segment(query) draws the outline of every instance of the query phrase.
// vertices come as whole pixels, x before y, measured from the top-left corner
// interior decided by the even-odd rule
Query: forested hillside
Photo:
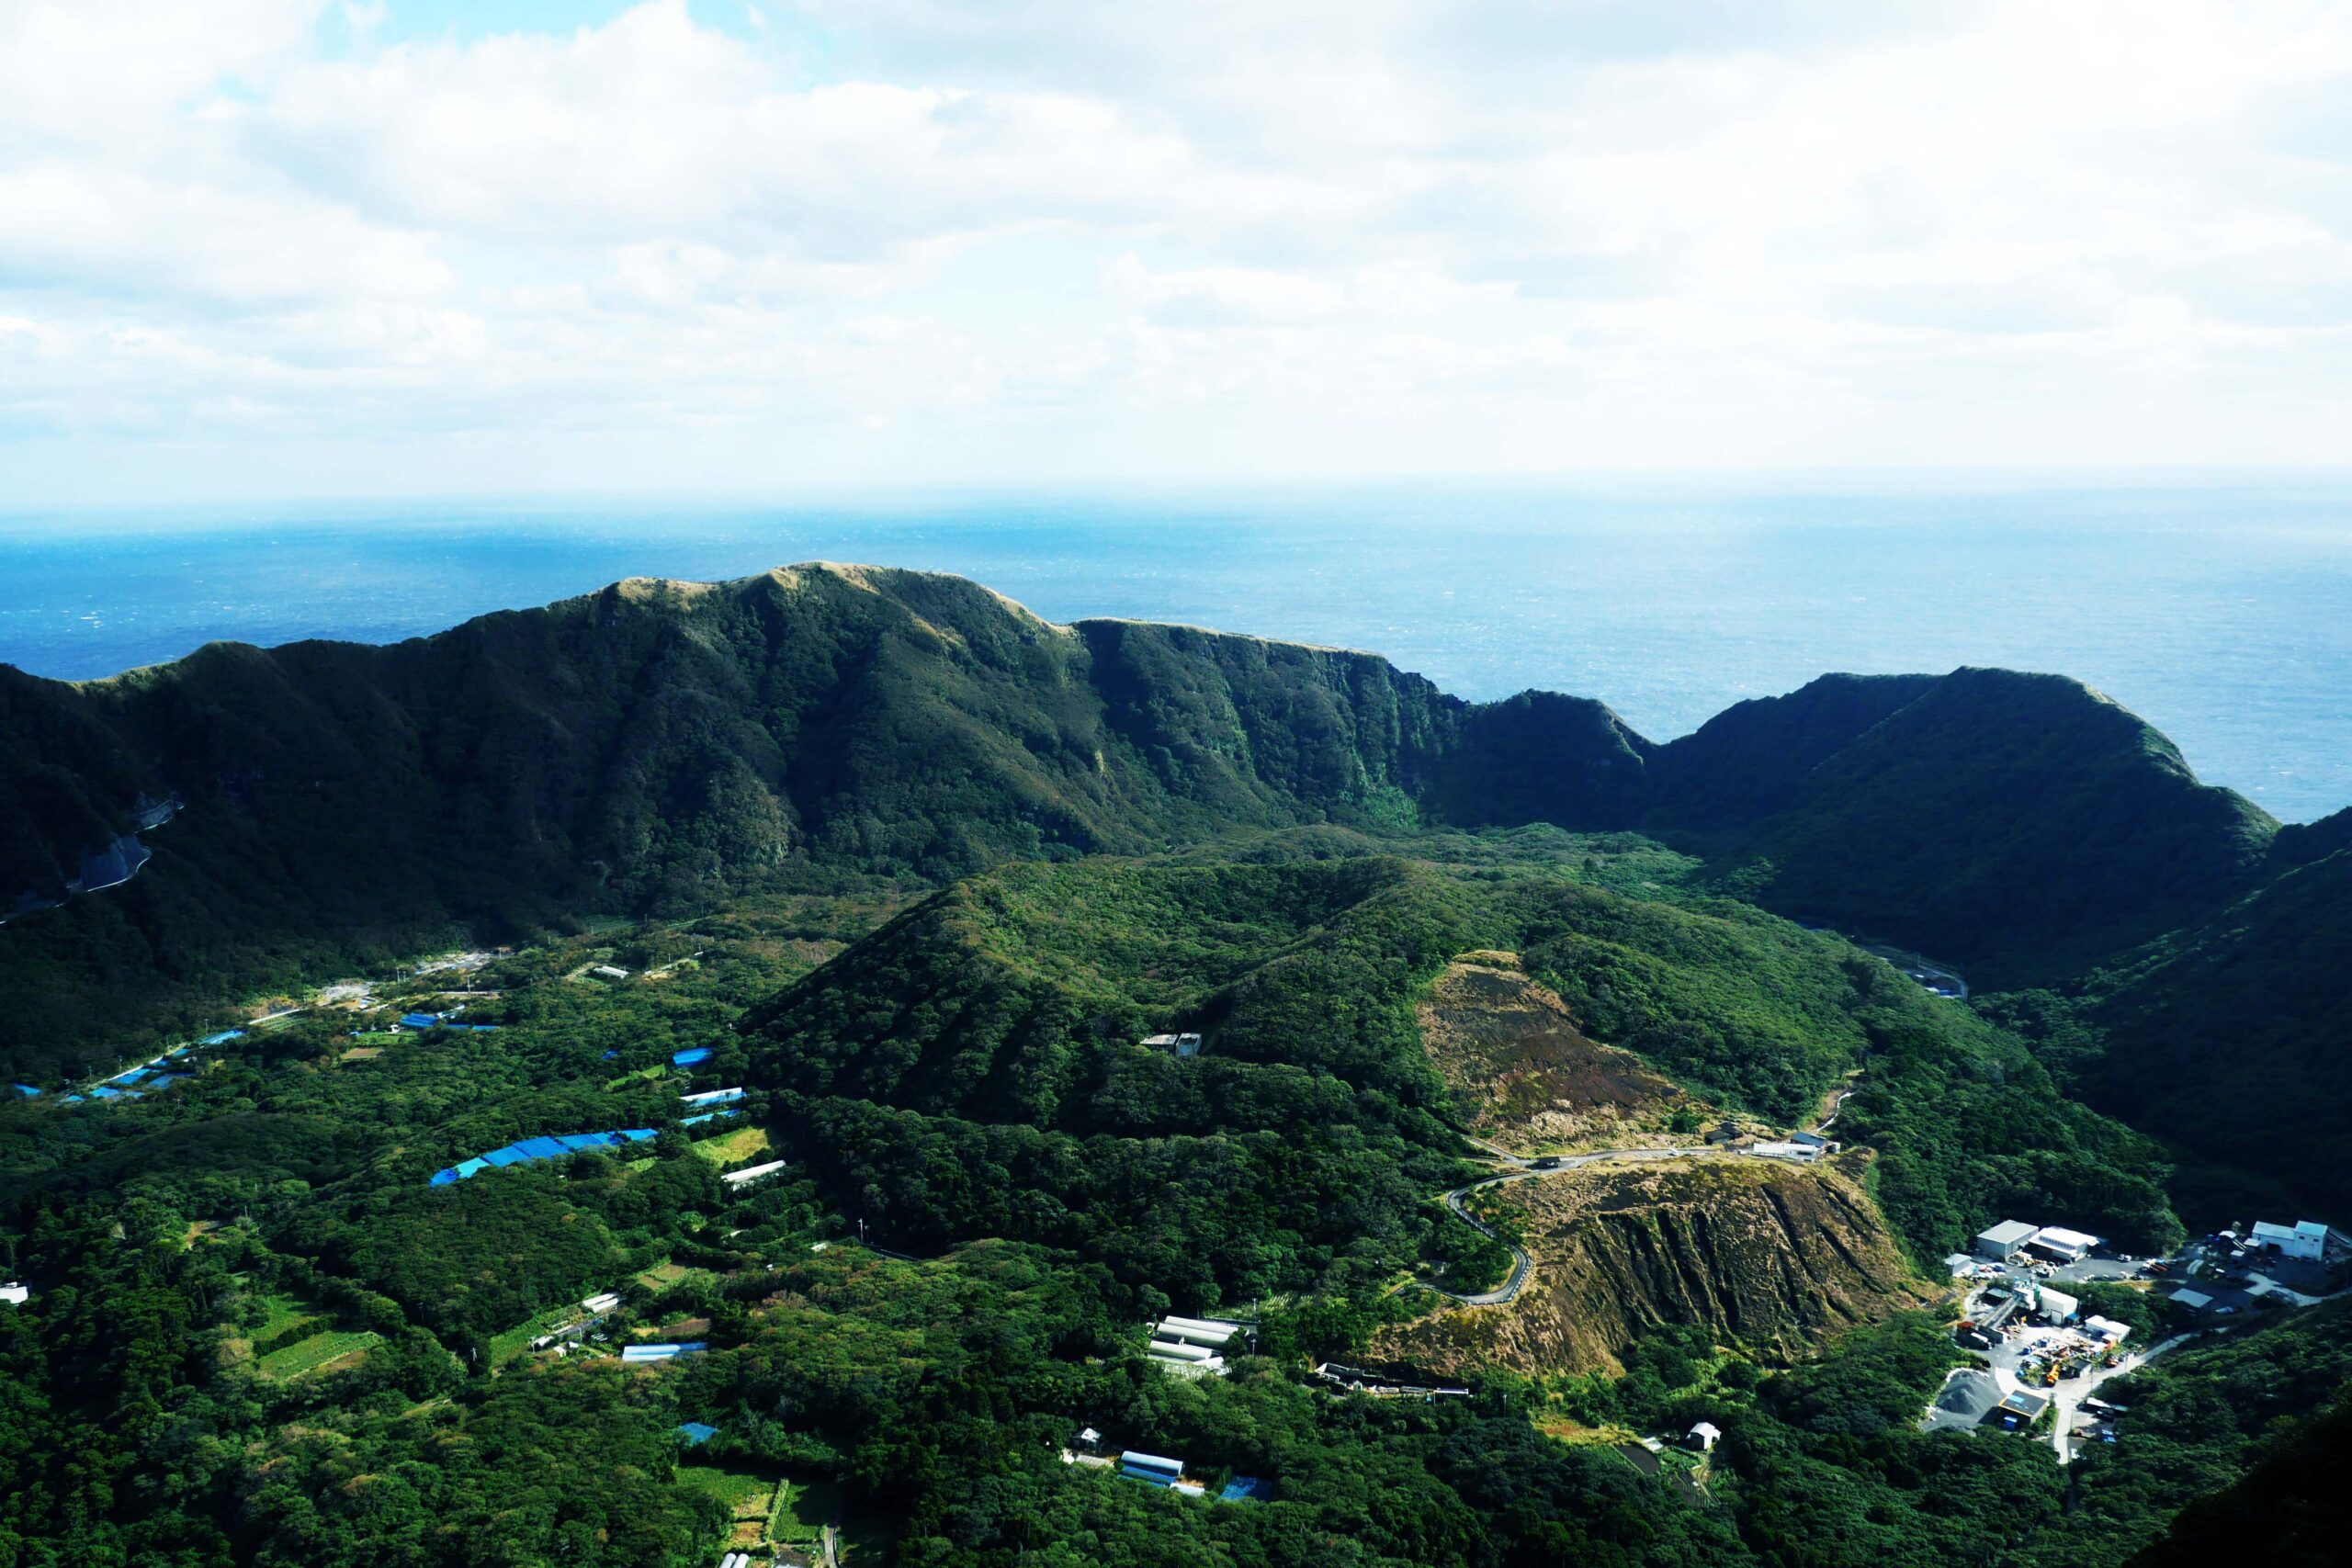
[[[805,1542],[839,1519],[851,1564],[1629,1564],[2109,1563],[2147,1540],[2267,1425],[2317,1409],[2333,1380],[2334,1333],[2287,1327],[2246,1343],[2245,1426],[2211,1430],[2186,1406],[2147,1428],[2166,1468],[2099,1470],[2099,1529],[2079,1523],[2045,1444],[1914,1429],[1953,1351],[1938,1324],[1901,1313],[1806,1350],[1813,1334],[1900,1305],[1908,1273],[1997,1214],[2079,1218],[2150,1246],[2173,1235],[2148,1145],[2057,1095],[2020,1044],[1843,942],[1706,893],[1702,871],[1628,836],[1429,835],[1406,856],[1322,827],[1170,855],[998,867],[913,904],[803,896],[591,934],[383,986],[379,1010],[294,1018],[202,1052],[187,1082],[111,1106],[0,1105],[0,1228],[31,1299],[0,1313],[0,1563],[534,1564],[689,1568],[743,1535]],[[1587,1039],[1681,1087],[1611,1136],[1671,1141],[1677,1111],[1789,1122],[1845,1082],[1847,1159],[1811,1258],[1868,1234],[1879,1297],[1787,1295],[1788,1325],[1717,1323],[1701,1302],[1661,1290],[1616,1375],[1511,1360],[1453,1362],[1470,1395],[1426,1404],[1339,1393],[1308,1368],[1407,1342],[1441,1301],[1415,1281],[1487,1283],[1502,1259],[1432,1199],[1468,1176],[1467,1115],[1421,1047],[1423,1006],[1463,954],[1513,952]],[[1657,1233],[1735,1268],[1802,1175],[1754,1163],[1747,1232],[1708,1239],[1702,1194],[1612,1185],[1602,1236]],[[1145,1356],[1145,1321],[1172,1308],[1254,1315],[1257,1345],[1222,1378],[1178,1382]],[[1208,1483],[1261,1477],[1269,1501],[1182,1500],[1057,1457],[1087,1425],[1118,1446],[1179,1455]],[[1609,1434],[1680,1430],[1703,1418],[1723,1430],[1705,1494],[1628,1468]],[[516,1138],[628,1124],[657,1138],[430,1185],[433,1171]],[[605,1290],[621,1299],[573,1353],[531,1347]],[[458,1001],[493,1029],[384,1030],[381,1019]],[[689,1124],[684,1093],[742,1085],[729,1115]],[[670,1363],[622,1364],[621,1347],[685,1340],[707,1348]],[[1204,1034],[1193,1057],[1136,1043],[1164,1028]],[[719,1177],[780,1156],[788,1168],[740,1190]]]
[[[1826,678],[1789,697],[1743,705],[1670,746],[1644,740],[1597,701],[1539,693],[1470,705],[1373,656],[1123,621],[1056,626],[959,578],[815,565],[718,585],[634,580],[540,610],[500,614],[394,647],[213,645],[175,663],[71,687],[0,671],[0,881],[12,917],[0,931],[0,1010],[12,1021],[0,1071],[36,1081],[195,1027],[229,998],[469,933],[486,941],[559,931],[582,917],[692,911],[746,891],[942,882],[1005,860],[1145,852],[1256,829],[1326,820],[1384,832],[1544,822],[1583,831],[1645,827],[1714,857],[1727,887],[1786,912],[1910,943],[2013,983],[2152,937],[2246,889],[2275,824],[2234,795],[2198,785],[2160,736],[2073,682],[1973,670],[1939,677]],[[69,897],[88,855],[132,830],[139,808],[179,802],[178,816],[142,836],[154,858],[127,884]]]
[[[2346,976],[2352,973],[2352,852],[2340,852],[2286,870],[2254,893],[2064,989],[1988,998],[1988,1006],[2037,1038],[2042,1056],[2076,1091],[2102,1108],[2176,1144],[2183,1166],[2183,1197],[2199,1222],[2219,1223],[2269,1209],[2352,1213],[2352,1051],[2342,1008]]]

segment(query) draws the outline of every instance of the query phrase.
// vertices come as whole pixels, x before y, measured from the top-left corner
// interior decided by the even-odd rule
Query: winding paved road
[[[1498,1185],[1555,1174],[1613,1159],[1647,1160],[1718,1156],[1739,1152],[1703,1148],[1646,1148],[1598,1151],[1557,1157],[1556,1163],[1538,1169],[1534,1161],[1513,1155],[1480,1139],[1467,1141],[1492,1154],[1514,1169],[1446,1192],[1442,1200],[1453,1213],[1488,1238],[1506,1246],[1512,1257],[1512,1269],[1502,1284],[1491,1290],[1474,1293],[1456,1292],[1423,1280],[1424,1287],[1468,1306],[1508,1304],[1521,1291],[1532,1269],[1532,1258],[1522,1247],[1508,1241],[1471,1213],[1463,1201],[1466,1194]]]

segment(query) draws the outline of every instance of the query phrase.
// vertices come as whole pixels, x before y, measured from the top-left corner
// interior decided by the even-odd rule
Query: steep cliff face
[[[575,914],[691,908],[741,891],[878,875],[934,884],[1009,859],[1151,851],[1243,829],[1335,821],[1370,829],[1526,824],[1673,830],[1724,856],[1772,907],[1888,934],[1954,960],[2015,963],[2145,937],[2149,922],[2233,896],[2275,824],[2234,795],[2198,786],[2161,736],[2073,682],[1994,672],[1822,682],[1779,703],[1748,705],[1672,747],[1646,742],[1598,701],[1541,693],[1471,705],[1372,655],[1133,622],[1048,623],[973,582],[934,574],[815,564],[717,585],[637,579],[539,610],[502,613],[398,646],[212,644],[180,661],[75,686],[0,671],[0,911],[28,910],[0,933],[0,1010],[30,1055],[0,1062],[39,1077],[77,1050],[110,1055],[122,1025],[469,927],[491,935]],[[133,828],[141,803],[177,798],[187,807],[135,880],[52,910],[83,865]]]
[[[2199,784],[2169,740],[2120,705],[2071,679],[1966,668],[1934,681],[1783,786],[1772,811],[1747,829],[1734,858],[1752,872],[1747,886],[1768,908],[1898,942],[1973,968],[1971,981],[1987,988],[2045,980],[2181,924],[2256,882],[2278,822],[2236,793]],[[1867,716],[1868,706],[1848,702],[1849,717]],[[1874,684],[1872,696],[1900,689]]]
[[[1656,1165],[1601,1166],[1513,1184],[1502,1207],[1525,1235],[1535,1270],[1522,1293],[1510,1305],[1458,1309],[1387,1331],[1373,1348],[1380,1356],[1449,1375],[1498,1363],[1526,1372],[1617,1371],[1620,1352],[1661,1323],[1694,1325],[1770,1358],[1794,1359],[1829,1334],[1920,1303],[1926,1292],[1905,1266],[1894,1237],[1850,1173],[1834,1167],[1797,1168],[1753,1159],[1717,1158]]]
[[[1511,953],[1483,952],[1466,954],[1440,975],[1417,1010],[1424,1048],[1473,1132],[1517,1154],[1636,1138],[1657,1130],[1678,1104],[1691,1103],[1673,1083],[1632,1054],[1587,1039],[1559,996],[1525,975]]]

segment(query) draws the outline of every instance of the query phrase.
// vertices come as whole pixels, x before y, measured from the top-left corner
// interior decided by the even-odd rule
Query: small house
[[[1710,1452],[1722,1435],[1719,1428],[1713,1424],[1703,1420],[1695,1424],[1690,1430],[1687,1440],[1690,1447],[1701,1452]]]
[[[1188,1058],[1198,1055],[1203,1046],[1203,1036],[1197,1032],[1165,1032],[1148,1036],[1140,1043],[1144,1047],[1167,1051],[1181,1058]]]
[[[629,970],[610,964],[598,964],[592,967],[591,973],[608,980],[623,980],[629,977]]]
[[[29,1288],[17,1280],[0,1285],[0,1303],[14,1305],[24,1305],[28,1302],[30,1295]]]

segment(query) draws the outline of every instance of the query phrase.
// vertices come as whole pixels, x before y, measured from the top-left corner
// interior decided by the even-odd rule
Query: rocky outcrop
[[[1660,1324],[1693,1324],[1769,1359],[1792,1359],[1838,1331],[1920,1303],[1928,1291],[1907,1268],[1890,1230],[1859,1184],[1857,1168],[1791,1166],[1750,1158],[1717,1157],[1661,1164],[1594,1167],[1505,1187],[1505,1212],[1521,1229],[1535,1265],[1530,1284],[1510,1306],[1458,1309],[1387,1330],[1372,1349],[1384,1359],[1452,1376],[1495,1365],[1532,1373],[1620,1370],[1619,1354]]]

